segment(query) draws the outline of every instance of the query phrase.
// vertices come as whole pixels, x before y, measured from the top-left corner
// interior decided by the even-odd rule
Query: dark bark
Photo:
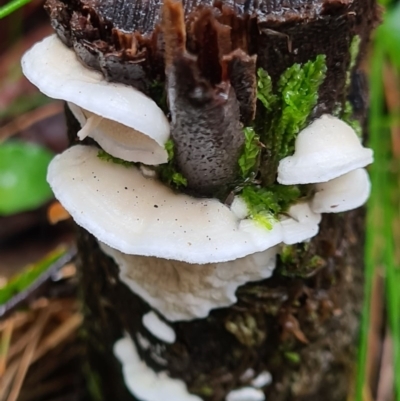
[[[171,324],[177,335],[176,343],[162,346],[161,356],[168,361],[167,368],[171,376],[182,379],[188,386],[189,391],[211,401],[222,401],[229,391],[245,384],[240,378],[249,367],[257,373],[266,370],[272,373],[273,383],[265,388],[266,399],[275,401],[308,400],[342,401],[346,399],[355,362],[356,346],[362,298],[364,211],[358,210],[338,215],[324,215],[319,235],[307,245],[301,244],[292,247],[292,262],[279,262],[272,278],[256,283],[248,284],[238,289],[238,302],[231,307],[211,311],[209,318]],[[314,111],[314,117],[333,110],[347,99],[346,75],[350,64],[350,43],[355,34],[361,37],[360,59],[364,53],[372,27],[376,20],[376,6],[374,0],[318,1],[268,1],[259,2],[200,2],[217,10],[217,21],[231,27],[230,46],[224,56],[239,47],[252,56],[257,54],[257,65],[268,71],[275,83],[284,70],[294,64],[313,60],[318,54],[325,54],[328,68],[326,79],[320,88],[318,104]],[[159,12],[161,2],[77,1],[65,2],[50,0],[47,6],[58,34],[89,65],[102,71],[107,78],[131,84],[147,92],[153,79],[164,80],[163,49],[160,45]],[[142,316],[150,310],[150,306],[129,290],[118,278],[118,268],[113,261],[102,253],[93,237],[84,230],[78,228],[78,243],[81,259],[81,279],[90,369],[99,379],[99,385],[106,400],[115,399],[121,401],[134,399],[124,387],[120,366],[112,353],[112,346],[126,330],[135,341],[140,332],[155,345],[161,343],[143,327]],[[363,123],[365,119],[365,88],[353,80],[350,99],[353,103],[356,117]],[[196,10],[197,2],[187,0],[184,4],[188,36],[186,47],[195,54],[202,54],[190,32],[191,11]],[[138,347],[141,356],[155,371],[166,370],[152,358],[149,350],[145,351]],[[70,142],[75,141],[77,124],[68,112]],[[120,31],[141,31],[126,38]],[[117,59],[118,71],[111,66],[110,59]]]

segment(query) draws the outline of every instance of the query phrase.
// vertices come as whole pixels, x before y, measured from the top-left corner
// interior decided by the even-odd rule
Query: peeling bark
[[[136,343],[141,357],[155,371],[168,370],[171,377],[181,379],[187,384],[189,391],[207,401],[223,401],[229,391],[249,383],[243,374],[250,368],[257,374],[265,370],[272,374],[273,382],[264,389],[266,399],[277,401],[345,400],[350,388],[355,359],[356,346],[362,300],[364,211],[357,210],[339,215],[324,215],[319,235],[306,245],[300,244],[290,249],[292,259],[279,262],[272,278],[243,286],[237,290],[238,302],[231,307],[212,311],[208,318],[187,322],[170,323],[178,337],[174,344],[164,344],[145,329],[142,322],[142,316],[151,310],[145,302],[133,293],[118,278],[118,268],[112,260],[101,252],[95,239],[83,229],[78,228],[78,244],[81,261],[81,283],[90,368],[99,378],[99,386],[106,400],[117,399],[121,401],[136,399],[125,389],[120,366],[112,352],[113,344],[127,331]],[[351,59],[350,44],[355,34],[361,37],[359,60],[365,52],[371,30],[376,21],[376,3],[372,0],[332,0],[239,2],[223,1],[214,3],[210,1],[184,1],[187,39],[182,42],[189,52],[199,56],[201,67],[201,51],[196,43],[199,35],[193,27],[193,16],[205,6],[209,6],[217,22],[230,27],[229,47],[217,45],[233,76],[247,75],[247,67],[255,62],[270,74],[275,85],[283,71],[295,63],[304,63],[320,54],[326,54],[328,73],[320,89],[318,104],[313,113],[313,117],[332,112],[346,101],[349,89],[356,118],[365,123],[366,95],[364,86],[359,84],[360,71],[354,71],[351,88],[347,87],[346,80]],[[164,51],[160,25],[160,2],[49,0],[47,6],[54,27],[65,43],[72,47],[86,64],[102,71],[108,79],[128,83],[147,92],[152,79],[164,80]],[[226,94],[235,98],[237,114],[246,122],[254,116],[253,83],[242,90],[231,78],[232,86]],[[196,63],[214,90],[223,72],[205,71]],[[67,109],[70,141],[76,141],[77,123]],[[138,333],[150,341],[150,348],[142,349],[138,342]],[[183,56],[180,60],[189,71],[185,79],[190,79],[191,61]],[[247,53],[249,58],[242,57],[238,48]],[[177,66],[176,81],[182,72]],[[121,31],[133,33],[129,36],[122,35]],[[166,366],[160,363],[160,358],[167,361]],[[116,61],[115,68],[110,62],[111,58]]]

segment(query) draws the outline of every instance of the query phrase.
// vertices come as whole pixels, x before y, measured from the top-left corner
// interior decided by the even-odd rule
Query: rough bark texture
[[[81,278],[89,361],[92,377],[98,377],[98,385],[105,399],[122,401],[134,399],[124,387],[120,366],[112,352],[112,345],[127,331],[136,342],[137,332],[151,340],[152,346],[146,351],[138,347],[141,357],[156,371],[167,369],[171,376],[182,379],[190,391],[209,401],[222,401],[229,391],[243,385],[242,375],[250,367],[257,373],[267,370],[273,375],[273,383],[265,388],[266,399],[277,401],[311,400],[344,401],[349,390],[355,358],[355,351],[362,298],[362,267],[364,215],[362,210],[337,215],[324,215],[319,235],[307,245],[301,244],[290,248],[290,261],[280,262],[271,279],[243,286],[237,290],[238,302],[231,307],[212,311],[207,319],[172,324],[178,339],[172,346],[163,344],[143,327],[142,316],[150,310],[149,306],[118,280],[118,268],[113,261],[102,253],[95,239],[83,229],[78,228],[78,243],[81,259]],[[333,110],[347,99],[346,75],[350,64],[350,43],[354,35],[360,35],[362,57],[376,16],[374,0],[314,1],[265,1],[259,2],[200,2],[220,10],[216,20],[232,26],[231,43],[242,43],[249,55],[257,55],[257,65],[267,70],[275,83],[284,70],[294,63],[302,63],[326,53],[328,73],[320,89],[318,104],[314,111],[314,117]],[[54,26],[67,45],[74,46],[78,55],[89,65],[102,71],[108,79],[129,83],[147,92],[151,79],[164,79],[163,59],[155,50],[154,43],[160,40],[158,31],[160,1],[136,2],[126,14],[126,1],[70,1],[49,0],[48,7]],[[359,85],[361,74],[357,71],[350,99],[354,105],[355,115],[363,124],[366,110],[364,87]],[[140,34],[131,35],[127,46],[136,50],[129,60],[127,51],[122,47],[121,30],[128,31],[140,30]],[[104,62],[110,57],[119,59],[119,68],[132,68],[124,76]],[[75,142],[78,125],[67,110],[70,140]],[[185,1],[184,6],[187,15],[199,5],[196,1]],[[154,359],[154,349],[167,363],[167,368]],[[196,53],[196,48],[189,36],[187,47]],[[144,8],[146,17],[141,14]]]

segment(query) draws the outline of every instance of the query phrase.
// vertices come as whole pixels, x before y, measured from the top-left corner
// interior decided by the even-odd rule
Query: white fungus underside
[[[206,317],[212,309],[224,307],[234,304],[237,300],[235,293],[238,287],[248,282],[262,280],[271,276],[276,264],[277,247],[239,259],[230,262],[199,265],[157,258],[127,255],[100,243],[101,249],[115,260],[120,270],[120,278],[129,288],[170,321],[187,320]]]
[[[34,45],[22,58],[22,67],[24,75],[43,93],[52,98],[64,100],[75,104],[95,114],[131,127],[155,140],[162,147],[168,139],[170,130],[169,123],[161,109],[157,106],[155,102],[141,92],[128,85],[107,82],[101,73],[85,67],[78,60],[74,52],[62,43],[55,35],[51,35]]]
[[[142,317],[142,322],[145,328],[154,336],[164,342],[169,343],[174,343],[176,339],[176,334],[172,327],[168,325],[159,318],[155,312],[151,311],[146,314]]]
[[[47,179],[56,197],[77,223],[86,229],[100,241],[124,253],[147,256],[153,256],[199,264],[222,262],[238,258],[273,247],[282,241],[282,226],[277,222],[270,231],[249,220],[239,221],[230,209],[215,199],[196,199],[183,194],[177,194],[161,183],[153,179],[144,177],[137,168],[123,166],[97,158],[98,148],[76,145],[54,158],[49,167]]]
[[[133,396],[142,401],[202,401],[201,398],[188,392],[186,385],[183,381],[177,379],[173,379],[168,376],[166,372],[161,372],[157,373],[148,367],[140,358],[135,345],[131,338],[126,337],[117,341],[114,345],[114,354],[122,365],[122,372],[126,386]]]
[[[87,136],[92,138],[108,153],[113,156],[129,162],[138,162],[150,165],[158,165],[168,162],[168,155],[166,149],[151,138],[134,129],[114,121],[98,116],[71,103],[67,103],[70,109],[81,125],[82,129],[78,133],[79,140],[83,140]]]
[[[338,213],[354,209],[364,204],[367,200],[370,194],[371,186],[368,174],[365,169],[358,169],[325,183],[318,184],[315,186],[316,192],[311,204],[311,208],[318,213]]]
[[[252,387],[245,387],[229,392],[225,400],[228,401],[263,401],[265,400],[265,396],[262,390],[256,389]]]
[[[307,202],[302,202],[291,206],[288,211],[286,216],[281,216],[280,222],[282,226],[283,238],[283,242],[289,245],[299,243],[314,237],[319,231],[319,224],[321,220],[321,214],[313,212]]]
[[[273,378],[272,377],[271,373],[268,371],[263,371],[256,376],[251,382],[251,384],[253,387],[260,388],[264,387],[272,383]]]

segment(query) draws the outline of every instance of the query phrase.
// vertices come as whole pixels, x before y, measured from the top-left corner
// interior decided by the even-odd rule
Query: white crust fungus
[[[249,213],[248,207],[245,201],[242,197],[238,196],[235,196],[233,201],[230,207],[231,211],[235,214],[238,219],[243,219],[247,217]]]
[[[166,372],[156,372],[149,368],[140,358],[135,345],[131,338],[126,337],[117,341],[114,345],[114,354],[122,365],[122,372],[126,386],[133,396],[142,401],[163,401],[167,400],[180,401],[202,401],[201,398],[188,392],[186,385],[183,381],[177,379],[173,379],[168,376]]]
[[[318,184],[315,185],[316,192],[313,198],[311,206],[314,212],[319,213],[335,213],[342,212],[357,208],[366,202],[370,194],[371,186],[368,174],[365,169],[358,169],[337,178],[327,182]]]
[[[206,317],[212,309],[224,307],[234,304],[237,300],[235,293],[239,286],[251,281],[258,281],[270,277],[275,267],[278,247],[229,262],[199,265],[158,258],[131,255],[127,255],[100,243],[102,250],[114,259],[120,269],[119,277],[129,288],[170,321],[189,320]]]
[[[317,183],[324,182],[331,180],[358,168],[364,167],[373,162],[373,153],[371,149],[364,148],[361,143],[354,130],[344,122],[337,118],[329,115],[323,115],[299,133],[296,139],[294,155],[285,158],[280,161],[278,168],[278,182],[284,185]]]
[[[305,241],[311,238],[317,234],[319,230],[319,224],[321,220],[321,215],[312,211],[308,203],[306,202],[301,202],[291,206],[285,216],[282,216],[280,220],[283,230],[283,242],[289,245]]]
[[[89,126],[84,126],[80,136],[90,135],[103,146],[106,151],[125,160],[142,162],[150,164],[166,163],[167,155],[164,146],[169,137],[170,128],[169,123],[163,112],[154,101],[135,88],[121,84],[107,82],[101,73],[87,68],[80,63],[73,50],[64,45],[56,36],[52,35],[35,44],[22,58],[22,67],[24,75],[43,93],[52,98],[65,100],[78,106],[86,111],[95,115],[87,115]],[[135,160],[135,156],[140,150],[148,152],[150,144],[154,147],[154,143],[157,144],[152,163],[149,162],[149,156],[143,160]],[[136,149],[136,153],[131,152]]]
[[[162,341],[170,344],[174,343],[176,339],[176,335],[173,329],[159,318],[155,312],[151,311],[146,314],[142,317],[142,322],[144,326],[149,332]]]
[[[263,371],[256,377],[251,381],[251,385],[257,388],[261,388],[266,386],[272,383],[272,377],[271,373],[267,371]]]
[[[257,389],[252,387],[245,387],[235,390],[231,390],[226,397],[226,401],[263,401],[265,400],[265,396],[262,390]]]
[[[96,115],[86,110],[84,110],[72,103],[67,103],[70,109],[83,128],[78,133],[79,140],[82,140],[88,136],[94,139],[106,152],[115,157],[132,162],[140,162],[149,165],[158,165],[168,162],[168,153],[164,147],[148,136],[117,122]]]
[[[49,167],[47,177],[55,195],[76,222],[90,232],[100,241],[124,253],[178,260],[190,263],[216,263],[235,259],[271,248],[282,241],[282,227],[278,221],[270,231],[265,229],[252,220],[239,221],[229,208],[215,199],[198,199],[182,194],[177,194],[157,180],[144,177],[135,166],[128,167],[102,160],[97,157],[98,151],[95,147],[76,145],[54,158]]]

